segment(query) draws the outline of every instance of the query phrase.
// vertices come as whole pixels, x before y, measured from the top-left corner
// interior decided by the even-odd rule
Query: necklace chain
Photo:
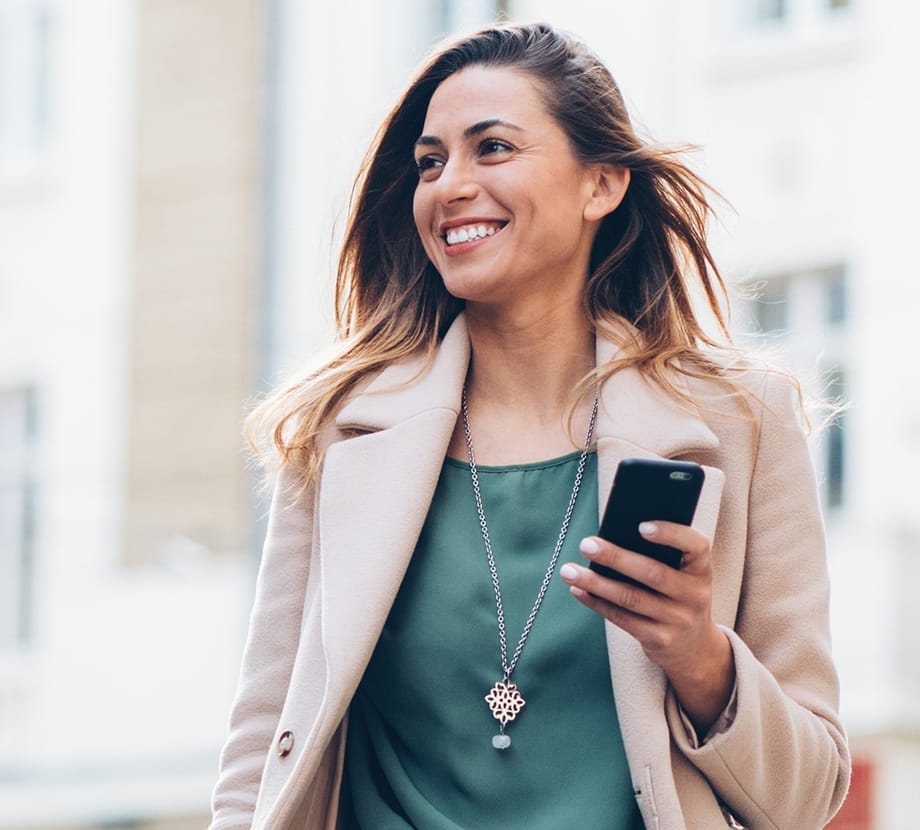
[[[483,506],[477,468],[475,464],[466,390],[465,385],[462,394],[462,415],[475,501],[494,591],[503,676],[503,680],[507,683],[517,664],[550,584],[566,537],[581,483],[594,432],[600,399],[595,395],[583,450],[580,457],[574,483],[554,551],[536,598],[510,662],[507,657],[507,644],[503,602],[499,578]]]

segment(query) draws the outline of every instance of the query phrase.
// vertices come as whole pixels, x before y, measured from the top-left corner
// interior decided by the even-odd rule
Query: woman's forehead
[[[458,71],[443,81],[436,89],[429,103],[423,130],[424,134],[438,134],[438,130],[463,131],[472,125],[495,119],[525,128],[550,119],[543,102],[536,79],[527,73],[507,67],[471,66]]]

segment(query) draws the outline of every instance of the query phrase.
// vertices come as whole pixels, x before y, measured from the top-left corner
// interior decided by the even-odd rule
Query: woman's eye
[[[488,155],[500,152],[506,152],[512,149],[510,145],[502,141],[495,139],[486,139],[479,144],[479,151],[481,155]]]
[[[443,166],[443,162],[439,159],[433,156],[424,156],[415,160],[417,170],[420,177],[422,177]]]

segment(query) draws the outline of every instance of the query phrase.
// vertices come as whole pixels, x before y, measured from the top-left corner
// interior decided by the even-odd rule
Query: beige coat
[[[838,680],[831,660],[828,624],[828,586],[823,529],[811,465],[786,382],[754,374],[766,407],[757,406],[758,430],[742,418],[688,413],[629,370],[617,374],[603,386],[597,426],[599,514],[619,460],[631,456],[687,458],[706,466],[705,485],[694,525],[713,539],[713,617],[730,635],[737,670],[736,709],[732,723],[699,746],[663,676],[632,637],[606,624],[614,696],[636,797],[647,829],[702,830],[727,826],[719,801],[749,827],[812,830],[822,827],[843,801],[848,781],[849,759],[843,727],[838,718]],[[282,479],[273,502],[241,676],[215,793],[212,829],[306,830],[334,828],[348,708],[401,583],[427,513],[456,421],[469,358],[468,337],[462,315],[448,332],[431,368],[415,379],[420,362],[391,366],[339,412],[318,488],[291,505]],[[599,338],[596,357],[600,365],[615,357],[615,346]]]

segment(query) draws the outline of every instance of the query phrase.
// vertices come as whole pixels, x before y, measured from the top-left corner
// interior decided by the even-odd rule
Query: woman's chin
[[[507,301],[507,298],[503,298],[499,286],[481,279],[472,280],[446,279],[442,278],[447,292],[457,299],[461,300],[468,304],[476,304],[487,305]]]

